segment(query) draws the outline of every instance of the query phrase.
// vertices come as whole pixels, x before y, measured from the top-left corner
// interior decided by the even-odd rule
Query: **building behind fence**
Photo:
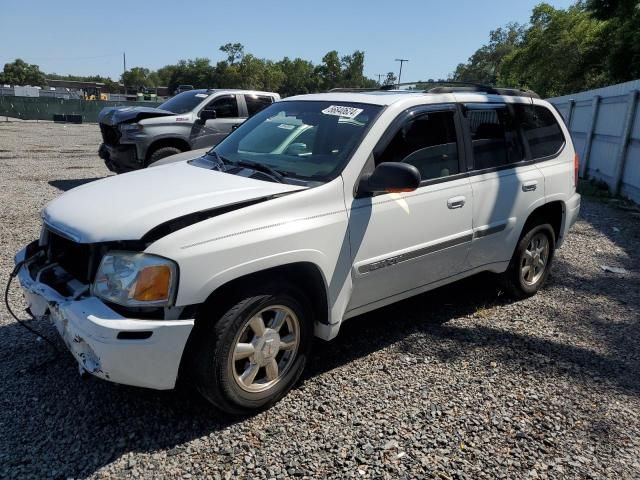
[[[581,158],[580,173],[581,177],[598,179],[607,183],[613,193],[620,194],[640,203],[640,111],[639,102],[640,79],[599,89],[549,99],[561,112],[570,131],[577,151]]]

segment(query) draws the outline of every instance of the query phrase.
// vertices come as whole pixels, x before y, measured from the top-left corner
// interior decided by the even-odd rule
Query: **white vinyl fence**
[[[613,193],[620,194],[640,203],[640,111],[639,102],[640,79],[599,89],[548,99],[561,112],[570,131],[577,152],[580,156],[580,176],[602,180],[607,183]]]

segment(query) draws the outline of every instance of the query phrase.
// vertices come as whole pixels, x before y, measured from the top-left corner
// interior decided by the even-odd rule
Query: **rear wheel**
[[[552,227],[548,224],[542,224],[530,227],[519,241],[507,271],[502,276],[502,282],[508,294],[515,298],[524,298],[534,295],[542,287],[548,276],[555,249],[555,235]]]
[[[312,321],[305,295],[293,286],[279,285],[253,289],[237,301],[218,318],[204,316],[199,318],[193,334],[198,336],[191,354],[196,386],[203,396],[219,408],[231,414],[246,414],[266,408],[276,402],[294,386],[303,371],[312,344]]]
[[[180,153],[183,151],[176,147],[161,147],[153,152],[149,158],[148,165],[163,158]]]

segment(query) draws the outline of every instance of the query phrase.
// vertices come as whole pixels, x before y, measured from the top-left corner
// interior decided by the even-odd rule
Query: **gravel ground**
[[[546,289],[532,299],[511,303],[483,275],[348,321],[337,339],[330,343],[317,342],[304,381],[273,409],[248,419],[234,420],[220,415],[189,391],[158,392],[119,386],[91,378],[80,378],[70,354],[53,357],[50,350],[9,318],[2,305],[0,315],[0,478],[132,477],[137,478],[474,478],[640,478],[640,258],[640,220],[637,215],[603,203],[584,200],[582,217],[559,252]],[[69,188],[109,174],[95,154],[100,137],[96,125],[73,125],[0,123],[0,282],[4,285],[11,269],[13,253],[39,234],[39,212],[46,202]],[[34,321],[38,328],[55,338],[53,327]],[[22,301],[17,288],[10,295],[18,311]],[[627,273],[605,272],[601,265],[625,268]]]

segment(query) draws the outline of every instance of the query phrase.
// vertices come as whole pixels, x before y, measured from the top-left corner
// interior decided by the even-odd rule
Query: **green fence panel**
[[[126,102],[104,101],[90,101],[75,99],[66,100],[66,99],[43,97],[28,97],[0,96],[0,117],[5,116],[27,120],[53,120],[53,114],[68,114],[81,115],[84,123],[96,123],[100,111],[105,107],[124,106],[140,106],[157,107],[160,103],[146,102]]]

